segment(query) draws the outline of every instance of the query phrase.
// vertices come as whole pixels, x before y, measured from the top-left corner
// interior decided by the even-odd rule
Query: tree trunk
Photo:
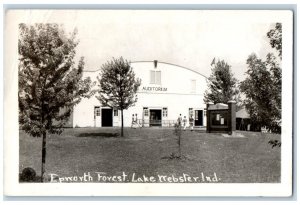
[[[45,167],[46,155],[46,132],[43,133],[42,142],[42,159],[41,174],[41,182],[45,181],[44,180]]]
[[[179,132],[179,142],[178,140],[179,148],[179,156],[181,159],[181,127],[178,129],[180,129]]]
[[[121,137],[123,137],[124,136],[123,131],[123,126],[124,128],[123,121],[123,109],[121,109]]]

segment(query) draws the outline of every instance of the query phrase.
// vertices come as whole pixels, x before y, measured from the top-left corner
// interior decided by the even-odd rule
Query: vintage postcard
[[[10,196],[292,196],[292,153],[293,43],[293,12],[286,10],[78,10],[38,10],[30,9],[18,10],[8,9],[5,14],[4,25],[4,128],[4,194]]]

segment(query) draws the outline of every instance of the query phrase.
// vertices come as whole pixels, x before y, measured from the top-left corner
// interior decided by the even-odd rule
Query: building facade
[[[181,113],[182,118],[186,117],[188,122],[190,116],[192,115],[194,119],[194,126],[206,126],[206,106],[203,100],[204,94],[206,87],[206,77],[199,73],[190,69],[180,66],[168,63],[155,61],[140,61],[138,62],[132,62],[131,65],[137,78],[141,78],[141,85],[137,93],[137,101],[135,105],[124,111],[124,126],[129,127],[132,123],[132,115],[136,115],[140,124],[145,127],[150,127],[154,126],[165,127],[173,126]],[[96,97],[92,96],[91,98],[82,100],[74,109],[71,123],[73,127],[116,127],[121,126],[121,114],[120,110],[102,106]],[[99,71],[84,71],[84,77],[90,77],[93,81],[97,81],[97,76],[101,72]]]

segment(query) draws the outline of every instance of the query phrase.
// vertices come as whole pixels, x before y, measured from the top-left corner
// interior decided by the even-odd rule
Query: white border
[[[18,129],[17,74],[17,60],[18,54],[17,49],[17,22],[24,21],[27,17],[15,15],[4,18],[4,40],[5,44],[4,55],[4,63],[5,67],[4,80],[4,120],[5,124],[4,137],[4,169],[5,173],[4,182],[5,183],[4,190],[5,195],[11,196],[15,195],[24,196],[92,196],[98,195],[99,196],[290,196],[292,192],[292,128],[292,84],[293,80],[292,71],[292,55],[293,35],[292,12],[288,11],[277,11],[276,15],[270,11],[260,11],[265,13],[252,15],[251,21],[256,22],[283,22],[283,57],[282,61],[283,73],[283,80],[282,127],[282,172],[281,171],[282,179],[281,183],[275,184],[173,184],[100,184],[96,183],[90,184],[18,184],[18,164],[19,160],[18,153],[19,144],[18,135]]]

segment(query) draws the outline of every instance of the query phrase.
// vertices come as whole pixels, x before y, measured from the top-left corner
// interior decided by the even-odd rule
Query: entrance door
[[[162,111],[159,109],[150,109],[150,126],[161,126],[162,124]]]
[[[94,109],[94,122],[95,122],[94,126],[97,127],[101,127],[101,115],[100,117],[101,113],[100,106],[95,106]]]
[[[195,110],[195,126],[203,126],[203,110]]]
[[[102,127],[112,127],[113,125],[113,110],[109,108],[102,108],[102,114],[101,112],[102,116],[101,114]]]

